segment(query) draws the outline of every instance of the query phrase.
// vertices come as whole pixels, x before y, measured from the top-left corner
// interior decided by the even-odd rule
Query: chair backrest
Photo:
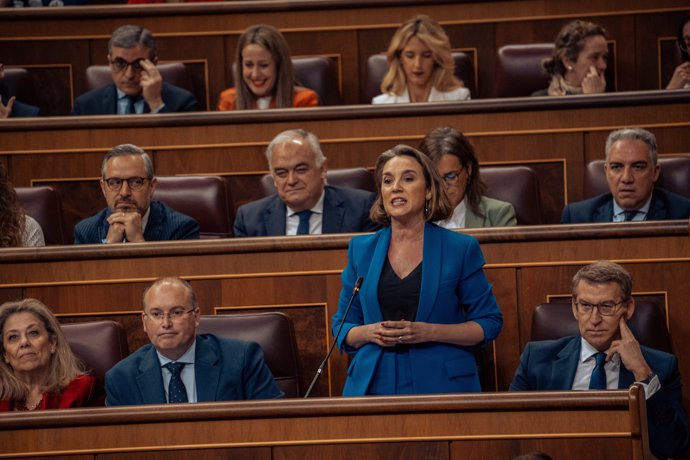
[[[232,236],[231,208],[229,204],[225,181],[217,176],[157,176],[157,186],[152,198],[164,202],[170,207],[195,219],[199,224],[202,239],[229,237]]]
[[[156,66],[161,75],[164,82],[187,90],[194,93],[192,81],[184,63],[174,62],[169,63],[163,63]],[[110,66],[106,65],[91,65],[86,70],[86,81],[87,91],[103,87],[113,82]]]
[[[656,186],[681,195],[690,198],[690,156],[665,156],[663,157],[658,157],[658,163],[660,167],[660,174]],[[605,160],[595,160],[587,164],[583,184],[583,196],[585,199],[610,192],[606,178],[604,166]]]
[[[3,80],[0,80],[0,94],[4,95],[8,97],[15,96],[19,101],[26,102],[33,100],[31,79],[28,71],[23,68],[5,68],[5,76]]]
[[[353,188],[374,192],[375,190],[375,180],[372,172],[365,168],[360,167],[356,168],[345,168],[328,170],[326,179],[328,184],[340,187]],[[274,182],[271,174],[265,174],[261,180],[261,187],[264,194],[263,196],[267,196],[276,193]]]
[[[61,203],[58,193],[54,188],[47,186],[38,186],[36,187],[16,187],[15,190],[19,204],[25,209],[27,214],[34,218],[42,228],[46,245],[60,245],[69,244],[64,227]]]
[[[313,57],[293,57],[292,60],[296,80],[300,85],[313,90],[319,95],[319,105],[323,106],[336,105],[340,104],[341,98],[338,81],[338,71],[336,62],[332,59],[321,56]]]
[[[279,312],[267,312],[265,313],[218,315],[202,315],[197,333],[209,333],[222,337],[256,342],[261,346],[266,364],[271,371],[279,387],[289,397],[300,397],[298,363],[295,336],[291,320],[287,315]]]
[[[532,319],[531,341],[558,339],[564,337],[579,334],[578,324],[572,312],[571,302],[567,301],[543,303],[536,307]],[[639,343],[646,346],[671,353],[672,351],[670,336],[666,324],[665,318],[661,310],[655,303],[647,301],[636,301],[634,314],[627,323]]]
[[[102,383],[106,372],[121,360],[128,356],[129,351],[125,329],[120,323],[108,320],[103,321],[83,322],[61,324],[62,330],[73,352],[85,365],[92,375]]]
[[[539,43],[537,44],[507,45],[498,49],[494,77],[494,97],[514,97],[529,96],[534,92],[546,88],[549,83],[550,77],[542,66],[543,59],[553,55],[554,43]]]
[[[518,225],[538,225],[543,223],[539,186],[536,172],[532,168],[525,166],[482,166],[480,170],[482,179],[487,185],[486,196],[511,203],[515,210]]]
[[[369,56],[367,63],[367,77],[364,97],[362,101],[364,103],[369,104],[374,97],[381,93],[380,86],[383,79],[388,69],[387,59],[385,54],[382,53]],[[477,93],[473,61],[467,53],[459,52],[451,53],[455,63],[455,75],[464,82],[464,86],[470,90],[472,97],[477,97]]]

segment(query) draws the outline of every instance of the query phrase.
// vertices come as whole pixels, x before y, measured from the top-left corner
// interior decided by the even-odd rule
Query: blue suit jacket
[[[92,90],[76,98],[74,102],[73,115],[106,115],[117,114],[117,92],[115,84],[110,84],[98,89]],[[163,82],[161,92],[161,96],[165,105],[159,113],[189,112],[197,109],[197,99],[188,91]],[[144,111],[146,113],[151,111],[146,103]]]
[[[368,232],[376,230],[378,226],[369,219],[369,211],[374,199],[374,194],[363,190],[326,186],[324,200],[322,234],[335,233]],[[278,236],[285,235],[286,213],[286,207],[278,194],[274,194],[268,197],[243,205],[238,210],[234,225],[234,233],[235,237],[252,236]]]
[[[613,195],[609,193],[589,199],[566,205],[562,212],[561,223],[613,222]],[[658,188],[654,188],[648,214],[646,220],[663,220],[686,219],[690,218],[690,200],[680,195]]]
[[[148,222],[144,232],[144,240],[149,241],[181,240],[190,239],[199,239],[199,225],[193,218],[176,211],[159,201],[150,201],[150,210]],[[105,239],[109,229],[109,225],[106,219],[113,211],[109,208],[105,208],[97,214],[81,221],[74,228],[74,244],[99,244]]]
[[[198,402],[202,402],[277,398],[285,396],[279,389],[270,371],[265,364],[260,346],[256,343],[220,338],[211,334],[198,334],[196,338],[195,363],[195,377]],[[149,404],[165,404],[166,400],[160,363],[155,347],[151,344],[147,344],[114,366],[105,376],[106,404],[110,406]]]
[[[38,107],[23,103],[15,99],[10,117],[12,118],[23,117],[35,117],[40,115],[40,108]],[[9,98],[1,95],[2,104],[6,106],[8,102]]]
[[[485,262],[478,243],[474,237],[441,228],[428,222],[425,226],[421,290],[416,321],[440,324],[456,324],[474,320],[482,327],[486,341],[493,340],[499,333],[503,323],[502,316],[482,267]],[[348,372],[343,394],[347,396],[366,395],[382,351],[382,347],[370,342],[356,350],[346,345],[345,338],[353,327],[383,321],[378,298],[378,286],[391,238],[391,228],[387,227],[374,234],[356,237],[351,240],[348,251],[348,264],[342,275],[342,289],[339,301],[339,308],[333,319],[332,333],[336,332],[341,322],[345,323],[337,342],[340,348],[354,355]],[[480,387],[476,364],[471,347],[464,347],[450,344],[429,342],[409,347],[414,390],[417,394],[480,391]],[[359,294],[354,301],[346,319],[342,317],[353,290],[355,280],[361,276],[365,278]]]
[[[664,352],[641,346],[644,359],[658,377],[662,388],[647,401],[648,427],[651,451],[658,457],[673,457],[681,455],[687,448],[690,442],[690,431],[687,418],[682,405],[682,387],[676,356]],[[527,344],[521,356],[519,367],[510,386],[510,390],[525,391],[568,390],[572,388],[580,354],[581,336],[572,336],[556,340],[532,342]],[[634,375],[621,363],[619,378],[619,389],[626,389],[634,383]]]

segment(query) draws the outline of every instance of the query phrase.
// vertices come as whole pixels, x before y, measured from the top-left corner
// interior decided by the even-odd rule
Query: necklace
[[[42,401],[43,395],[41,395],[41,397],[33,404],[29,404],[27,400],[25,399],[23,403],[23,409],[25,410],[32,411],[36,409],[40,404]]]

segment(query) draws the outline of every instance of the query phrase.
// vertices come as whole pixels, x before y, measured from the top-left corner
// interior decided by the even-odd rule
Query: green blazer
[[[465,228],[499,227],[506,226],[513,226],[517,224],[515,212],[514,208],[510,203],[487,197],[482,195],[479,206],[484,217],[477,215],[467,205],[465,219]]]

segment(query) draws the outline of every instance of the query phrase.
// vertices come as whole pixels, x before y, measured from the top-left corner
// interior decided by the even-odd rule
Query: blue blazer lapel
[[[322,225],[322,234],[333,233],[337,233],[341,232],[342,224],[345,212],[342,199],[333,189],[327,186],[325,190]]]
[[[663,200],[659,199],[657,193],[653,192],[652,198],[646,220],[662,220],[666,219],[667,214],[668,210]]]
[[[195,359],[195,376],[198,402],[207,402],[216,401],[221,367],[219,364],[220,358],[217,351],[207,339],[197,336]]]
[[[286,207],[280,198],[279,195],[275,194],[263,213],[263,222],[267,237],[268,236],[284,236],[286,233]]]
[[[117,114],[117,92],[115,84],[111,84],[106,91],[103,92],[101,102],[103,109],[102,113]]]
[[[445,231],[432,224],[426,223],[424,229],[423,261],[422,272],[422,278],[418,309],[416,321],[427,321],[435,304],[440,285],[443,253],[443,237],[441,233]]]
[[[374,248],[374,252],[371,256],[371,262],[369,265],[361,291],[364,320],[365,324],[383,321],[380,305],[378,301],[378,287],[383,266],[386,259],[391,237],[391,229],[389,225],[379,232],[379,237]],[[369,257],[369,254],[363,254],[362,257]]]
[[[545,388],[545,390],[571,390],[580,354],[581,339],[580,336],[576,336],[558,353],[558,359],[554,361],[552,365],[551,376],[552,388]]]
[[[164,220],[163,209],[160,203],[155,201],[150,201],[150,210],[148,222],[144,234],[144,239],[147,241],[158,241],[168,239],[164,236],[163,232],[167,230],[163,222]]]
[[[634,376],[631,372],[627,370],[622,362],[620,364],[619,376],[618,389],[626,389],[630,387],[635,381]]]
[[[602,205],[594,210],[592,214],[592,222],[613,222],[613,198],[609,199]]]
[[[152,346],[148,353],[144,357],[141,362],[138,369],[139,373],[136,378],[138,388],[143,398],[142,404],[165,404],[166,400],[160,364],[155,348]]]

